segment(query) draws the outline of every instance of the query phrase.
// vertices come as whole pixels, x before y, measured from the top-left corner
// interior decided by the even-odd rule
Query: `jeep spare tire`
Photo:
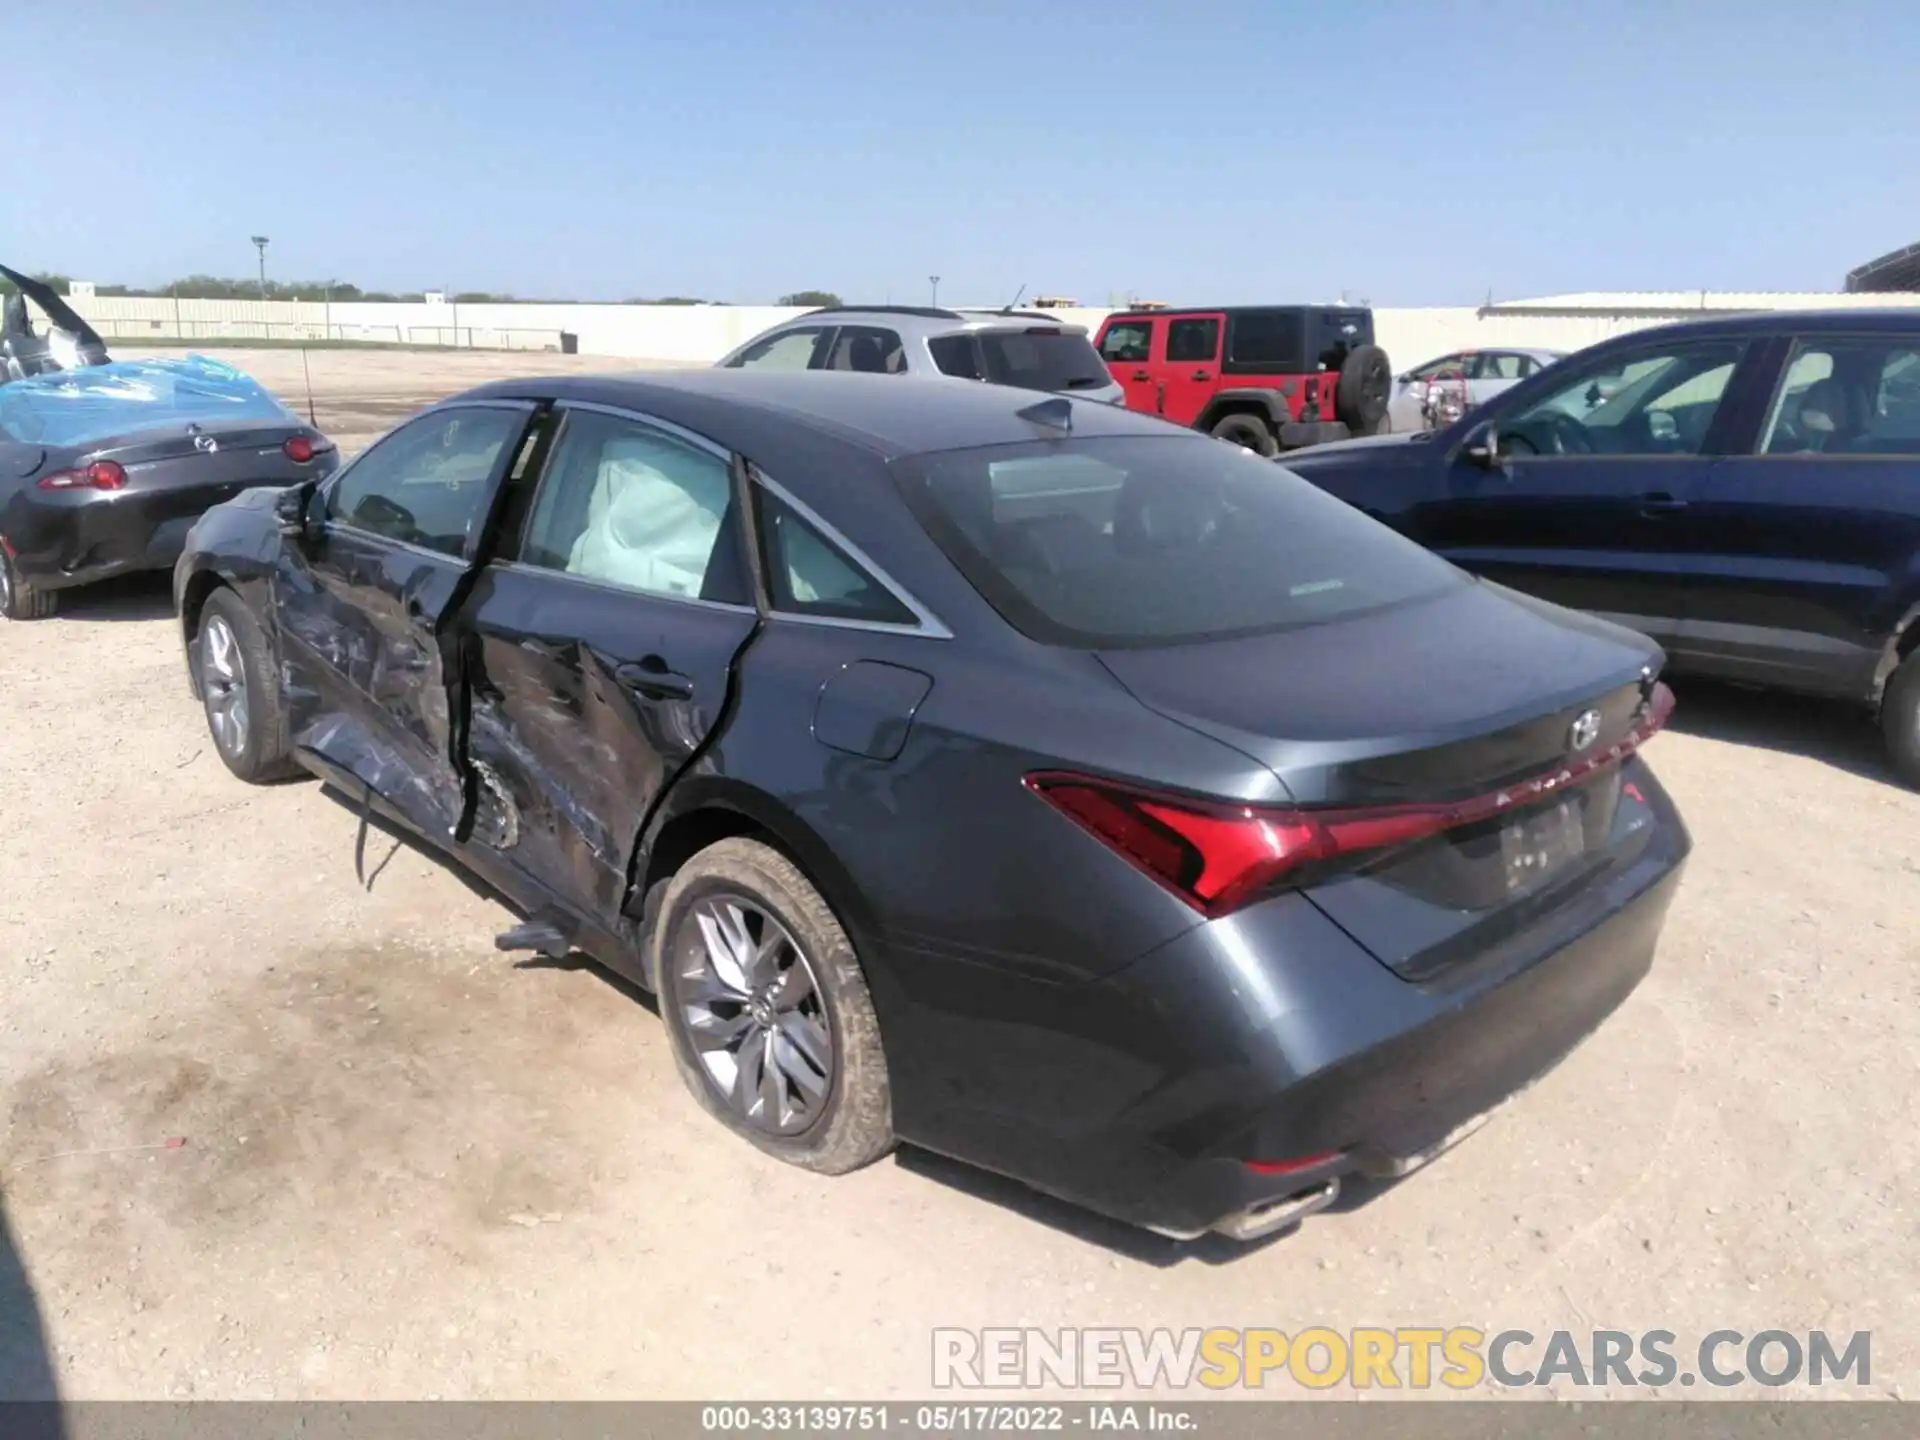
[[[1387,353],[1378,345],[1366,344],[1351,350],[1341,368],[1337,384],[1335,408],[1337,417],[1356,435],[1373,435],[1386,415],[1391,393],[1392,373]]]

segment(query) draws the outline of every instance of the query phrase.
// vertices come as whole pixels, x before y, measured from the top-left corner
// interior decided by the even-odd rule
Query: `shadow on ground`
[[[457,860],[383,816],[366,808],[360,799],[326,783],[321,793],[354,816],[360,825],[353,856],[356,877],[363,889],[371,892],[392,860],[404,849],[428,859],[458,879],[476,897],[495,903],[521,919],[527,918],[511,899],[493,888]],[[614,990],[657,1015],[659,1009],[653,995],[584,953],[575,950],[561,958],[519,953],[512,963],[517,970],[590,971]]]
[[[0,1206],[0,1431],[10,1440],[51,1440],[63,1432],[58,1415],[51,1402],[57,1399],[57,1389],[46,1334],[36,1297],[15,1243],[4,1210]]]
[[[975,1199],[998,1205],[1029,1221],[1036,1222],[1139,1263],[1163,1269],[1191,1261],[1216,1266],[1239,1262],[1275,1244],[1312,1245],[1316,1227],[1339,1224],[1337,1217],[1374,1200],[1400,1182],[1357,1179],[1348,1183],[1330,1209],[1271,1235],[1248,1242],[1211,1234],[1187,1241],[1174,1240],[1098,1214],[1031,1189],[1018,1182],[933,1153],[903,1146],[895,1155],[897,1165],[911,1174],[940,1183]]]
[[[1675,732],[1809,758],[1869,779],[1898,784],[1880,732],[1871,715],[1862,707],[1773,691],[1754,690],[1710,681],[1675,679],[1677,703],[1670,726]]]
[[[156,620],[173,615],[170,572],[147,572],[118,578],[60,592],[56,618],[63,621],[85,623]]]

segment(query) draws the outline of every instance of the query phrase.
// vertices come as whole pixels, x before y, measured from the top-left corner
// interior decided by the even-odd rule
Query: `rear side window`
[[[1767,455],[1792,454],[1913,456],[1920,453],[1920,349],[1909,339],[1836,338],[1799,340],[1776,397],[1760,450]]]
[[[824,327],[801,327],[781,331],[758,340],[729,362],[728,368],[751,368],[783,371],[808,369],[817,348],[827,332]]]
[[[954,335],[934,338],[927,343],[938,370],[945,375],[977,381],[984,379],[972,338],[967,335]]]
[[[1124,363],[1131,362],[1146,362],[1150,356],[1152,321],[1131,321],[1111,324],[1104,333],[1100,341],[1099,354],[1104,360]]]
[[[1099,356],[1084,333],[1045,327],[1026,331],[981,331],[974,334],[987,380],[995,384],[1040,391],[1064,391],[1105,387],[1113,382]]]
[[[1238,365],[1284,373],[1304,372],[1304,328],[1300,314],[1289,311],[1253,311],[1236,314],[1230,328],[1230,361]]]
[[[1363,309],[1337,309],[1314,311],[1315,329],[1314,346],[1317,363],[1324,369],[1340,369],[1351,350],[1374,343],[1372,311]]]
[[[904,373],[906,369],[905,355],[900,336],[895,331],[874,327],[846,326],[838,329],[824,367],[830,370],[888,374]]]
[[[1210,361],[1217,359],[1220,335],[1220,320],[1212,318],[1200,319],[1178,319],[1169,322],[1166,350],[1166,361],[1180,363]]]
[[[918,624],[917,617],[892,592],[775,495],[762,491],[757,495],[770,602],[776,611],[799,615],[906,625]]]
[[[1468,582],[1453,566],[1281,468],[1233,447],[1184,436],[1066,440],[942,453],[895,462],[894,472],[910,507],[956,565],[1008,622],[1037,641],[1068,646],[1114,648],[1186,642],[1313,624],[1400,603]]]

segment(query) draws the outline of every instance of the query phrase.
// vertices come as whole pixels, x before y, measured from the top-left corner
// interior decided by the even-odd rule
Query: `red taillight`
[[[99,460],[83,468],[54,472],[42,477],[38,483],[38,489],[53,491],[86,490],[114,491],[123,488],[126,483],[126,473],[121,465],[111,460]]]
[[[1027,787],[1193,907],[1214,918],[1229,913],[1301,869],[1413,842],[1457,827],[1493,818],[1576,784],[1625,759],[1664,725],[1675,704],[1668,686],[1657,684],[1642,716],[1626,734],[1605,749],[1493,792],[1456,801],[1343,809],[1256,806],[1159,793],[1095,777],[1052,772],[1026,776]]]
[[[293,462],[303,464],[310,462],[316,452],[316,448],[311,438],[303,435],[292,435],[283,442],[283,452]]]
[[[1249,1160],[1242,1162],[1246,1169],[1262,1176],[1277,1176],[1307,1171],[1340,1159],[1343,1152],[1334,1151],[1313,1154],[1288,1160],[1269,1161]]]

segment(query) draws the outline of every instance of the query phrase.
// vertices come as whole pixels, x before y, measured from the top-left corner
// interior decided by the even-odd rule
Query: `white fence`
[[[325,339],[511,349],[561,349],[563,333],[574,337],[580,354],[694,364],[713,361],[764,329],[804,311],[782,307],[487,303],[264,302],[88,297],[72,302],[109,340]],[[1375,308],[1376,335],[1396,366],[1403,369],[1454,350],[1503,345],[1575,350],[1609,336],[1682,317],[1739,311],[1920,303],[1920,296],[1742,295],[1691,292],[1671,295],[1578,295],[1481,307]],[[1061,319],[1096,330],[1107,309],[1054,310]]]

